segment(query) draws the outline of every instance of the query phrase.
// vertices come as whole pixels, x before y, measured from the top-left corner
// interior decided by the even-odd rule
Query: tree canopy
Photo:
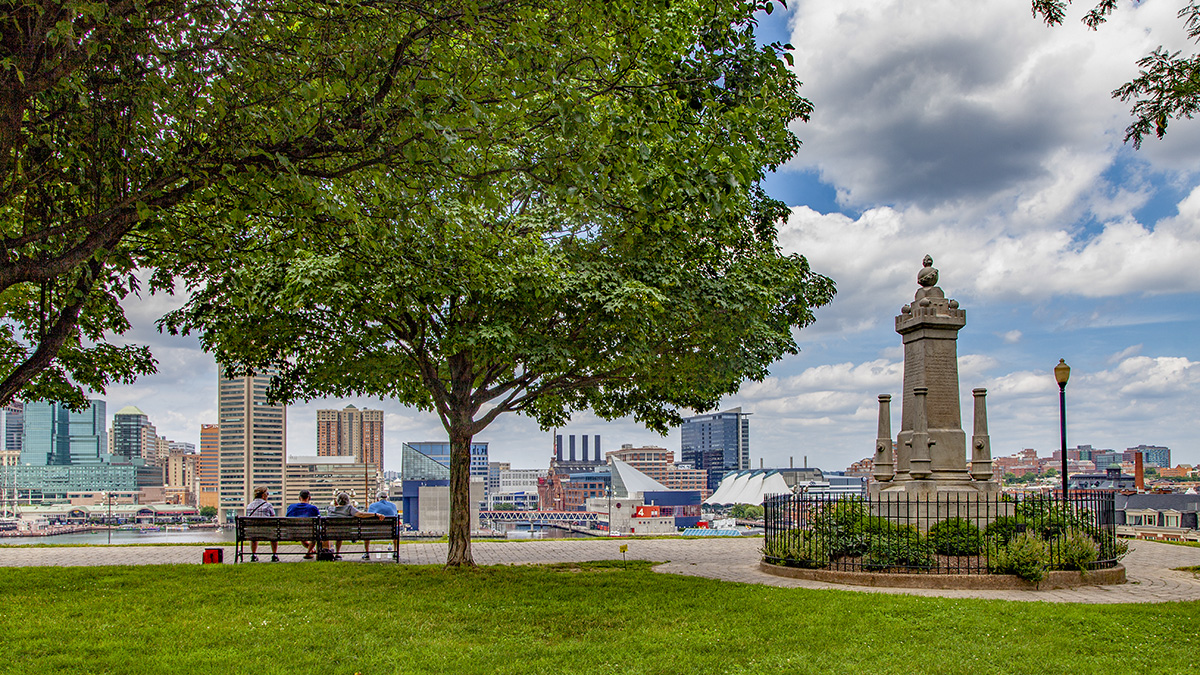
[[[1135,119],[1126,129],[1125,142],[1132,141],[1135,148],[1140,147],[1145,137],[1152,133],[1160,139],[1164,136],[1171,120],[1192,119],[1200,109],[1200,53],[1182,57],[1181,51],[1170,52],[1161,46],[1137,62],[1141,70],[1137,77],[1112,92],[1113,97],[1132,104],[1131,113]],[[1061,25],[1064,19],[1067,5],[1071,0],[1032,0],[1033,13],[1050,25]],[[1200,41],[1200,0],[1188,0],[1178,13],[1188,37],[1193,42]],[[1081,19],[1092,30],[1098,29],[1117,8],[1118,0],[1100,0]]]
[[[430,52],[432,60],[402,74],[410,91],[436,106],[448,95],[466,102],[425,122],[439,130],[438,160],[403,170],[386,165],[326,180],[321,189],[276,211],[245,204],[243,226],[179,252],[178,273],[190,275],[196,295],[164,322],[172,331],[200,331],[203,344],[234,372],[279,371],[270,394],[283,401],[355,393],[391,398],[439,415],[451,442],[451,544],[448,564],[471,564],[468,493],[470,440],[503,413],[517,412],[550,427],[587,408],[608,419],[629,415],[661,432],[681,420],[677,408],[710,409],[746,379],[763,379],[771,362],[797,349],[792,331],[813,321],[813,309],[831,300],[834,284],[776,246],[776,225],[788,212],[758,187],[766,171],[789,159],[799,145],[787,126],[811,111],[782,60],[784,46],[755,44],[753,15],[762,2],[542,3],[511,26],[459,34]]]
[[[139,289],[133,270],[165,264],[161,255],[198,245],[232,247],[254,236],[246,225],[249,212],[268,218],[329,212],[339,205],[329,182],[381,167],[406,178],[408,188],[424,194],[438,180],[453,180],[449,148],[530,111],[526,104],[566,63],[552,63],[537,52],[551,44],[579,59],[600,59],[618,72],[625,66],[604,51],[598,28],[589,35],[571,31],[578,18],[600,27],[607,20],[637,36],[641,29],[620,18],[628,8],[581,9],[541,0],[447,0],[438,2],[355,0],[148,0],[144,1],[14,0],[0,10],[0,323],[0,402],[22,394],[83,405],[83,387],[100,393],[111,380],[127,381],[156,367],[147,349],[111,340],[128,329],[120,300]],[[486,54],[462,52],[468,37],[499,34],[509,39]],[[475,57],[490,57],[491,82],[481,82]],[[169,289],[170,273],[157,273],[150,285]],[[475,123],[482,106],[491,109],[488,128]],[[491,170],[522,170],[516,157],[505,167]],[[497,84],[507,70],[509,87]],[[473,146],[486,155],[487,142]],[[560,105],[542,96],[542,105]]]

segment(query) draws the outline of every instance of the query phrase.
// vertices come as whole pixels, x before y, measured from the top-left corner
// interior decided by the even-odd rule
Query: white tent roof
[[[613,495],[622,498],[631,498],[634,494],[649,491],[666,491],[671,490],[625,462],[609,457],[613,469],[612,476]]]
[[[713,503],[726,504],[736,504],[739,496],[751,479],[752,473],[748,471],[740,473],[735,476],[726,493],[722,495],[720,501]]]
[[[760,490],[757,496],[757,501],[752,503],[758,505],[762,505],[767,495],[786,493],[791,492],[781,474],[777,472],[772,472],[765,476]]]
[[[711,505],[727,505],[738,504],[761,505],[766,495],[786,493],[791,491],[782,475],[776,471],[743,471],[735,474],[731,473],[725,477],[714,492],[704,503]]]
[[[721,500],[725,498],[737,477],[742,472],[731,472],[726,474],[718,485],[716,490],[703,502],[710,505],[723,503]]]
[[[757,472],[752,474],[750,479],[737,495],[734,503],[754,505],[760,505],[762,500],[761,496],[764,474]]]

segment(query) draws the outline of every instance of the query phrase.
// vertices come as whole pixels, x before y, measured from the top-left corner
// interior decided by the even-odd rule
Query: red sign
[[[660,507],[655,505],[651,505],[649,506],[637,506],[635,509],[635,517],[641,518],[660,517]]]

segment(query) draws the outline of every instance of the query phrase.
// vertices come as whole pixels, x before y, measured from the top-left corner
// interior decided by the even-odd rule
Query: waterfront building
[[[277,511],[289,504],[298,502],[300,490],[308,490],[311,494],[311,503],[323,509],[332,504],[336,493],[344,491],[350,493],[361,508],[365,509],[368,504],[374,501],[380,485],[381,475],[374,464],[360,462],[353,456],[295,456],[287,458],[285,484],[281,499],[273,500]]]
[[[623,444],[620,450],[605,453],[608,459],[616,459],[626,463],[672,490],[700,490],[707,496],[707,471],[698,469],[686,464],[675,464],[674,459],[674,452],[663,448],[654,446],[634,447],[630,444]]]
[[[680,527],[694,527],[701,516],[701,492],[697,490],[672,490],[629,464],[610,456],[608,489],[597,495],[589,496],[581,510],[600,513],[606,527],[615,532],[626,532],[639,534],[668,533],[676,532]]]
[[[487,505],[489,510],[537,511],[539,507],[538,495],[535,485],[535,490],[530,490],[511,492],[498,492],[487,495]]]
[[[384,440],[383,414],[382,410],[358,409],[352,404],[341,410],[317,410],[317,456],[350,456],[355,458],[357,462],[374,465],[376,471],[383,471]]]
[[[409,471],[405,463],[405,458],[411,456],[423,472],[426,467],[424,461],[412,454],[414,452],[447,468],[450,466],[450,442],[426,441],[403,443],[402,448],[402,461],[401,472],[403,480],[418,480],[415,475],[410,477]],[[470,449],[470,476],[482,480],[486,486],[489,471],[488,442],[472,442]]]
[[[586,434],[580,435],[571,434],[566,436],[557,433],[554,437],[554,453],[551,460],[549,475],[564,474],[570,474],[595,471],[606,465],[602,455],[601,446],[601,435],[593,435],[594,442],[589,449],[589,438]]]
[[[507,471],[511,469],[511,464],[507,462],[488,462],[488,472],[486,488],[486,494],[490,495],[500,490],[500,477],[502,472]]]
[[[750,469],[750,454],[749,415],[739,407],[725,412],[707,414],[686,418],[681,428],[681,460],[696,469],[705,470],[707,480],[706,487],[710,492],[715,491],[723,476],[730,471]]]
[[[155,468],[130,464],[70,465],[21,465],[0,468],[6,475],[0,479],[0,484],[15,486],[16,500],[23,504],[35,504],[47,501],[60,501],[69,499],[73,493],[114,492],[125,494],[137,494],[146,484],[153,485],[156,478],[161,486],[161,472]]]
[[[266,374],[234,378],[219,376],[218,399],[219,429],[219,506],[223,519],[228,521],[241,514],[245,504],[251,502],[254,488],[262,485],[276,495],[283,493],[286,449],[286,406],[268,404],[266,394],[272,375]]]
[[[428,533],[439,534],[448,532],[450,519],[450,502],[449,479],[445,480],[405,480],[402,485],[402,490],[399,501],[392,495],[393,501],[401,502],[403,523],[407,529]],[[478,530],[479,521],[479,506],[484,500],[485,480],[472,477],[469,485],[470,521],[472,531]]]

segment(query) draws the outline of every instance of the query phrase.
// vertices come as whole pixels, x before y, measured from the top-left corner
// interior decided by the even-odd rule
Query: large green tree
[[[1164,136],[1171,120],[1192,119],[1200,109],[1200,54],[1182,55],[1180,51],[1172,52],[1160,46],[1137,62],[1141,70],[1137,77],[1112,92],[1113,97],[1125,102],[1132,101],[1131,114],[1135,120],[1127,127],[1124,140],[1133,142],[1135,148],[1140,147],[1143,140],[1152,133],[1160,139]],[[1066,9],[1071,0],[1032,0],[1032,8],[1035,16],[1040,16],[1049,25],[1061,25],[1065,17]],[[1188,0],[1178,13],[1188,38],[1194,42],[1200,41],[1200,0]],[[1092,30],[1098,29],[1117,8],[1119,0],[1101,0],[1084,15],[1082,21]]]
[[[527,20],[546,12],[568,12],[599,20],[606,11],[539,0],[141,0],[15,0],[0,6],[0,402],[17,395],[83,404],[83,386],[100,393],[112,379],[128,381],[155,368],[148,350],[112,340],[128,328],[120,301],[138,288],[135,269],[163,264],[162,256],[192,244],[236,246],[245,232],[247,213],[285,217],[331,211],[329,182],[381,167],[406,177],[415,192],[457,175],[446,151],[482,107],[489,107],[491,125],[529,113],[520,71],[545,66],[547,78],[561,65],[531,57],[577,39],[579,59],[598,33],[547,32],[545,22]],[[475,55],[461,51],[464,35],[505,34],[518,46],[510,63],[512,89],[475,85]],[[170,275],[158,274],[152,285],[169,287]],[[517,160],[496,171],[521,170]]]
[[[775,227],[788,211],[758,187],[765,171],[786,161],[799,146],[787,126],[811,110],[782,59],[783,46],[755,44],[753,15],[763,3],[678,0],[564,6],[528,12],[513,30],[465,33],[452,45],[455,58],[419,73],[411,86],[439,88],[467,61],[472,74],[455,93],[476,103],[446,129],[443,159],[419,175],[382,168],[330,181],[305,210],[249,213],[246,230],[216,265],[202,243],[179,271],[190,275],[196,291],[190,304],[167,319],[170,330],[200,330],[202,342],[233,372],[278,371],[270,395],[286,401],[332,395],[367,394],[390,398],[438,414],[451,443],[450,565],[470,565],[469,442],[500,415],[516,411],[548,428],[587,408],[608,419],[629,415],[661,432],[680,420],[677,408],[710,409],[747,379],[762,379],[776,358],[797,351],[792,331],[813,321],[812,310],[832,299],[833,282],[812,272],[803,258],[779,252]]]

